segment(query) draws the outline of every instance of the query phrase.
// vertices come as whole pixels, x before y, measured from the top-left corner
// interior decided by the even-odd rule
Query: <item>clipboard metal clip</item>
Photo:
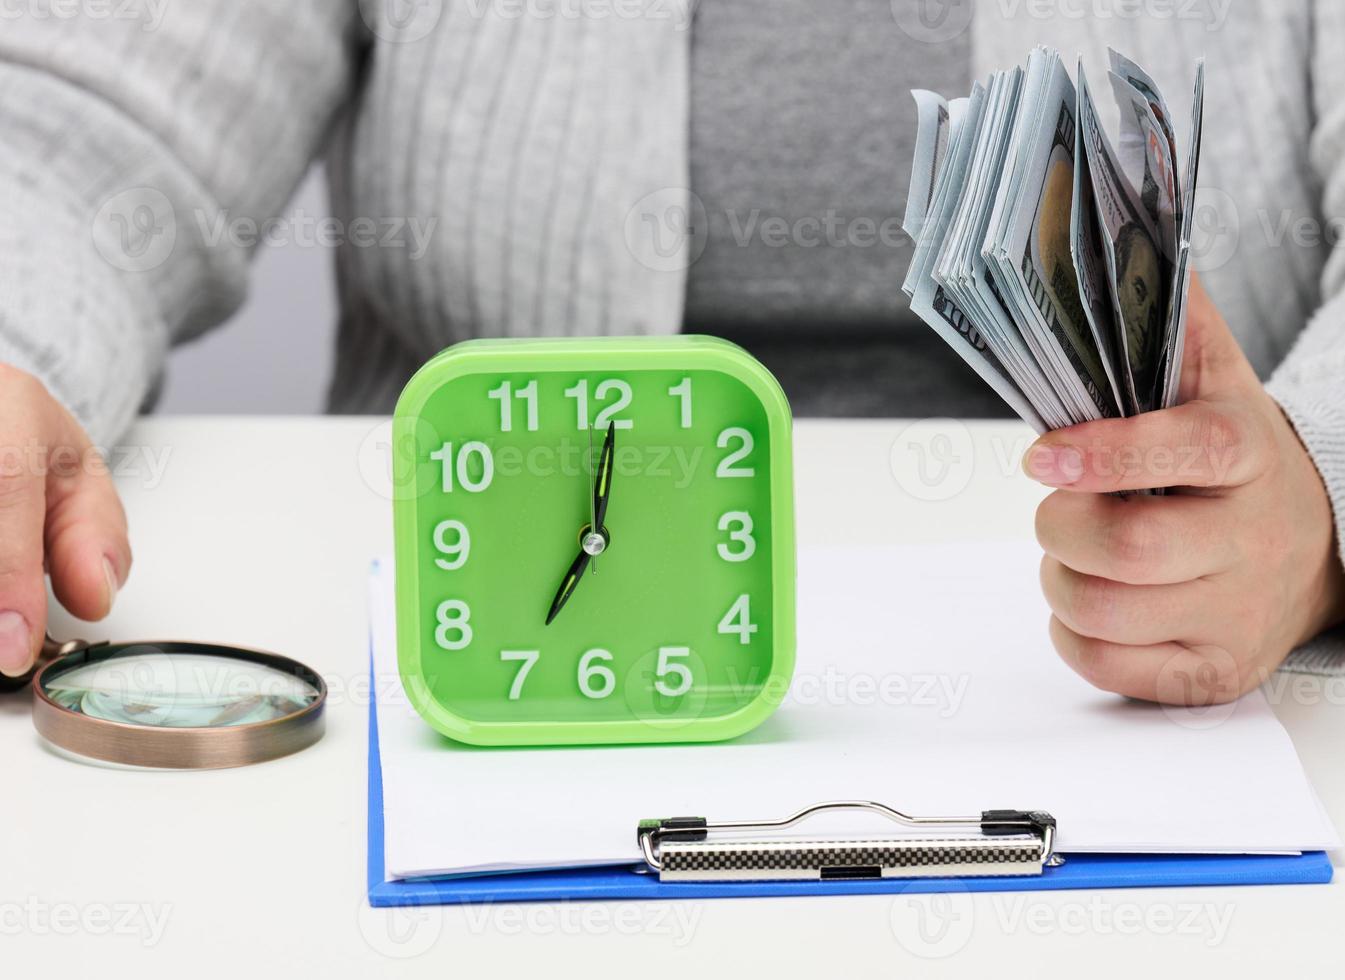
[[[912,816],[872,801],[832,801],[809,806],[781,819],[713,822],[695,816],[640,821],[637,841],[646,866],[664,881],[686,882],[796,880],[871,880],[891,878],[1036,875],[1065,862],[1055,851],[1056,819],[1043,811],[987,810],[976,816],[946,817]],[[857,810],[876,813],[920,833],[902,837],[811,839],[771,836],[819,813]],[[958,834],[930,833],[955,828],[976,831]]]

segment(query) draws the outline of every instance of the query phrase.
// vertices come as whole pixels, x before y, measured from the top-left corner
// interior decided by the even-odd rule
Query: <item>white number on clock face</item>
[[[718,632],[723,635],[738,635],[740,644],[750,644],[752,635],[758,631],[758,626],[750,621],[750,598],[748,594],[742,594],[732,605],[718,624]]]
[[[434,546],[441,556],[435,559],[435,563],[440,569],[448,571],[457,570],[465,564],[470,554],[470,535],[465,525],[459,520],[443,520],[436,526],[433,537]],[[450,533],[454,537],[449,540]]]
[[[500,402],[500,432],[512,432],[513,420],[513,409],[512,400],[517,399],[523,401],[526,409],[526,429],[530,432],[538,431],[538,418],[537,397],[538,383],[534,378],[515,392],[510,381],[505,380],[487,394],[489,398]]]
[[[720,433],[717,440],[717,447],[721,449],[729,449],[731,443],[737,443],[738,447],[723,458],[716,469],[716,476],[720,478],[750,478],[755,476],[755,468],[737,465],[753,453],[754,439],[748,430],[738,427],[729,427]]]
[[[443,492],[452,493],[456,483],[469,493],[479,493],[489,488],[494,476],[494,462],[490,447],[479,441],[470,441],[463,444],[455,456],[453,443],[447,442],[439,449],[430,453],[430,459],[441,463],[441,484]],[[473,476],[471,461],[475,457],[479,462],[480,476]]]
[[[677,384],[668,389],[668,394],[680,400],[680,427],[684,429],[692,428],[692,381],[690,377],[685,377]]]
[[[460,600],[445,600],[438,605],[436,613],[437,623],[435,634],[436,642],[440,648],[449,651],[462,650],[471,644],[473,633],[470,623],[470,609],[466,603]]]
[[[729,511],[722,515],[717,525],[720,532],[728,532],[729,543],[720,542],[716,547],[721,558],[729,562],[742,562],[752,558],[756,549],[756,542],[753,533],[754,526],[750,513]],[[735,548],[735,544],[741,547]]]
[[[667,697],[680,697],[692,689],[693,677],[690,667],[679,661],[690,656],[691,650],[686,647],[663,647],[658,650],[654,687],[657,692]]]
[[[610,652],[602,649],[593,649],[588,651],[581,657],[578,667],[578,684],[581,692],[585,697],[596,700],[603,699],[609,696],[615,688],[616,680],[613,670],[608,665],[614,658]]]
[[[520,666],[516,672],[509,691],[509,700],[516,701],[521,698],[523,687],[529,673],[540,657],[540,650],[502,650],[500,656],[501,662],[518,662]]]
[[[608,379],[598,383],[594,391],[594,401],[600,405],[615,397],[614,401],[604,405],[590,423],[589,386],[588,380],[582,380],[564,391],[564,395],[575,400],[577,428],[581,430],[592,428],[604,431],[612,424],[618,430],[633,428],[633,421],[629,419],[616,419],[616,415],[624,411],[630,406],[633,395],[631,387],[625,380]]]

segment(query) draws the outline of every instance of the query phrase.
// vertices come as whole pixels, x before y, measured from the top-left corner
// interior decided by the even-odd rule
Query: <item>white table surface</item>
[[[586,903],[372,911],[364,902],[367,703],[366,570],[369,557],[390,551],[391,521],[377,445],[388,434],[376,419],[150,419],[139,426],[116,457],[137,553],[134,573],[110,622],[90,627],[56,616],[53,632],[97,638],[192,638],[269,648],[322,670],[331,685],[327,735],[319,745],[290,758],[241,770],[195,773],[121,771],[75,763],[46,748],[30,727],[28,694],[0,698],[0,976],[171,976],[186,977],[367,976],[382,969],[438,978],[484,969],[509,975],[630,975],[841,976],[862,970],[892,975],[1122,976],[1161,963],[1163,975],[1214,967],[1222,977],[1259,976],[1344,962],[1345,885],[928,896],[882,896],[664,903]],[[938,422],[802,422],[796,432],[799,545],[1030,537],[1038,490],[1016,470],[1031,433],[1017,424]],[[1345,683],[1300,678],[1276,696],[1278,709],[1336,826],[1345,826]]]

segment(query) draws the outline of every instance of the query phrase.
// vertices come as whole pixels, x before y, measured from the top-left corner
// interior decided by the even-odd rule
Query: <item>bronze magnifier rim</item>
[[[238,767],[279,758],[307,748],[322,738],[325,730],[324,709],[328,691],[324,678],[298,661],[262,650],[188,641],[141,641],[130,643],[84,645],[42,666],[33,679],[33,722],[38,732],[53,745],[77,755],[128,766],[164,769],[214,769]],[[98,663],[144,647],[164,653],[219,657],[262,665],[305,681],[317,691],[317,697],[303,708],[277,719],[217,728],[139,726],[80,714],[56,704],[46,690],[46,678],[83,666]]]

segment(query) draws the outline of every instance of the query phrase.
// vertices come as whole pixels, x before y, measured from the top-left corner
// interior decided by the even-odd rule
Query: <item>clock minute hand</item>
[[[615,422],[609,424],[596,470],[593,491],[593,524],[592,529],[605,536],[606,530],[604,523],[605,515],[609,502],[614,446]]]

